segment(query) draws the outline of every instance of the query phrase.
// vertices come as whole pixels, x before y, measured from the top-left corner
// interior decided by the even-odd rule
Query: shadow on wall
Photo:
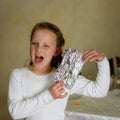
[[[8,110],[7,101],[7,96],[0,96],[0,120],[12,120],[12,119],[9,114]]]

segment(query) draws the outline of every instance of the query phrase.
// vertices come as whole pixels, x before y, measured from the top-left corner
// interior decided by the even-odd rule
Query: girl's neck
[[[29,67],[28,65],[28,69],[32,71],[34,73],[40,75],[44,75],[50,73],[52,71],[52,67],[51,66],[47,68],[43,68],[35,67],[34,65],[30,65]]]

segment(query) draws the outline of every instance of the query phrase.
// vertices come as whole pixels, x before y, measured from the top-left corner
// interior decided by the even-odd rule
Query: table
[[[68,101],[68,105],[67,106],[66,111],[73,111],[81,114],[82,116],[83,114],[90,115],[101,116],[106,117],[110,120],[113,120],[111,119],[115,118],[114,120],[118,119],[120,120],[120,89],[118,88],[119,89],[114,89],[109,91],[107,96],[103,98],[92,98],[83,96],[73,95],[72,95]],[[107,120],[106,118],[105,120]]]

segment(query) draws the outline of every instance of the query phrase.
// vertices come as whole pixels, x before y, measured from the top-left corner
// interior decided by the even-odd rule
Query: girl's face
[[[56,35],[52,32],[46,29],[39,29],[41,30],[37,30],[35,31],[31,41],[30,48],[30,53],[31,57],[34,67],[39,67],[41,68],[50,67],[51,62],[52,58],[52,57],[56,55],[56,48],[57,50],[56,45],[57,47],[56,42]]]

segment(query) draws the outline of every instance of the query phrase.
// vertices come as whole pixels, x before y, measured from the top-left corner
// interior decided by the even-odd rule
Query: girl
[[[64,120],[64,112],[69,96],[70,95],[75,93],[92,97],[102,97],[106,96],[107,93],[109,88],[110,78],[109,67],[108,60],[104,56],[100,54],[95,50],[88,50],[83,53],[83,55],[82,59],[84,62],[93,61],[97,61],[98,71],[96,79],[95,83],[94,81],[89,80],[82,76],[78,76],[78,79],[77,79],[75,84],[69,93],[61,94],[65,92],[63,88],[63,82],[61,81],[55,83],[53,78],[55,70],[58,66],[60,63],[62,59],[61,55],[62,53],[62,46],[63,46],[65,42],[62,34],[59,28],[55,25],[51,23],[46,22],[42,22],[35,25],[32,30],[31,34],[30,45],[30,50],[31,62],[29,66],[21,68],[17,68],[13,70],[10,76],[9,84],[8,99],[8,105],[9,111],[13,119],[24,120]]]

